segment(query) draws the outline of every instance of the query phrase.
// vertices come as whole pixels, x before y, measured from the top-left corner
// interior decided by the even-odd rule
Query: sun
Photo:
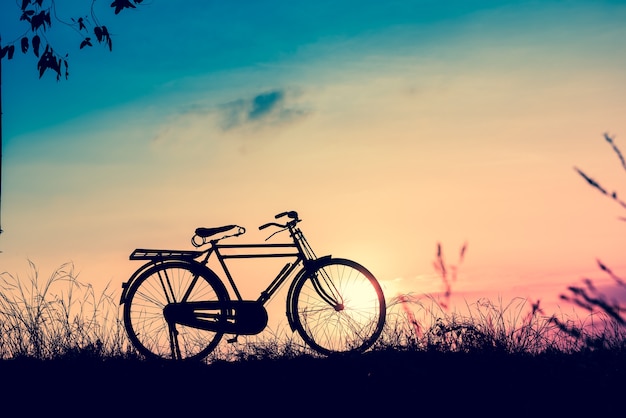
[[[368,279],[364,277],[359,280],[355,280],[348,283],[342,293],[344,309],[359,312],[357,311],[371,312],[372,308],[379,306],[379,292]]]

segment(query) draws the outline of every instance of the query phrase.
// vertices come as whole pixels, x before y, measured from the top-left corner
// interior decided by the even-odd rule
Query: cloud
[[[277,90],[264,93],[260,94],[256,96],[252,99],[252,108],[247,115],[250,120],[261,118],[265,115],[271,113],[284,99],[284,92]]]
[[[220,127],[224,130],[228,130],[250,124],[275,125],[291,122],[306,115],[308,111],[300,105],[295,102],[293,93],[283,89],[275,89],[258,94],[251,98],[240,99],[224,104],[219,107],[220,117]]]
[[[203,142],[217,136],[225,138],[233,133],[236,137],[247,136],[251,130],[255,132],[256,139],[262,128],[279,129],[304,117],[310,113],[310,106],[301,102],[299,93],[292,89],[274,89],[230,101],[224,101],[212,104],[196,102],[183,105],[162,124],[152,139],[152,144],[178,144],[182,142],[189,144],[197,140]]]

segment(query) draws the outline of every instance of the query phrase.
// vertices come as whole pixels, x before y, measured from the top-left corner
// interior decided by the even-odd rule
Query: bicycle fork
[[[311,278],[311,280],[313,287],[323,300],[331,306],[338,312],[344,309],[343,299],[338,289],[332,281],[323,270],[317,270]]]

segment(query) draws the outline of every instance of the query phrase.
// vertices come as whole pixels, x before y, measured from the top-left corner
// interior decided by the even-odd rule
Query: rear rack
[[[128,259],[133,260],[143,260],[164,259],[168,258],[183,259],[194,259],[205,253],[202,251],[168,250],[140,249],[135,249]]]

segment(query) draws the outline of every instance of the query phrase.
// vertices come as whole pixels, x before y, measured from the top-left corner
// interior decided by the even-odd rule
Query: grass
[[[0,408],[7,414],[20,404],[31,416],[59,408],[66,417],[95,413],[99,416],[193,414],[199,410],[240,415],[270,410],[274,416],[363,415],[431,413],[445,415],[482,413],[505,410],[507,416],[592,413],[609,414],[621,407],[620,401],[626,380],[626,326],[598,308],[585,321],[544,315],[538,303],[519,298],[508,302],[483,300],[467,305],[466,314],[460,314],[430,295],[399,295],[388,300],[388,316],[384,333],[371,350],[359,356],[318,357],[303,347],[285,330],[275,330],[222,347],[201,363],[167,364],[146,362],[132,349],[118,315],[118,300],[109,289],[96,296],[92,287],[79,281],[71,264],[66,264],[44,279],[32,263],[27,280],[5,273],[0,276],[0,392],[7,401]]]
[[[40,360],[74,356],[117,357],[131,354],[132,350],[125,337],[122,323],[118,316],[116,303],[111,292],[107,289],[97,296],[92,286],[79,281],[71,263],[62,265],[47,278],[42,279],[33,263],[29,261],[30,271],[26,280],[5,272],[0,275],[0,358],[5,359],[21,357],[29,357]]]
[[[405,351],[455,353],[489,353],[534,355],[559,352],[567,354],[593,350],[622,350],[626,341],[626,327],[620,317],[604,304],[597,304],[601,309],[594,310],[588,297],[586,307],[593,312],[585,319],[545,316],[539,304],[519,297],[510,301],[480,299],[466,306],[463,314],[453,311],[448,304],[447,297],[452,290],[447,284],[443,301],[431,295],[402,294],[388,299],[388,313],[384,331],[372,351]],[[30,263],[30,272],[26,280],[5,272],[0,275],[0,359],[30,358],[40,360],[79,357],[140,359],[127,337],[119,313],[118,298],[107,288],[97,296],[92,287],[79,281],[71,264],[63,265],[46,278],[42,278],[34,264]],[[268,330],[259,336],[241,337],[238,344],[227,344],[207,361],[244,361],[262,359],[292,358],[312,354],[292,338],[289,330]],[[442,269],[444,264],[440,259],[438,264]]]
[[[275,416],[337,414],[350,416],[399,415],[431,413],[444,415],[480,413],[485,416],[504,409],[507,416],[596,413],[611,413],[619,406],[626,376],[626,329],[609,315],[594,312],[593,324],[544,315],[538,303],[518,298],[506,303],[481,300],[467,306],[468,314],[462,315],[428,295],[400,295],[390,299],[386,330],[371,351],[358,356],[320,357],[311,354],[281,330],[228,345],[204,362],[188,364],[160,364],[143,361],[129,343],[117,315],[118,301],[109,290],[96,296],[91,287],[78,281],[71,264],[65,265],[43,280],[32,264],[28,280],[3,273],[0,297],[0,357],[0,392],[9,402],[0,407],[10,411],[10,405],[20,405],[31,415],[59,409],[68,417],[94,413],[98,416],[191,414],[201,410],[239,415],[269,411]]]

